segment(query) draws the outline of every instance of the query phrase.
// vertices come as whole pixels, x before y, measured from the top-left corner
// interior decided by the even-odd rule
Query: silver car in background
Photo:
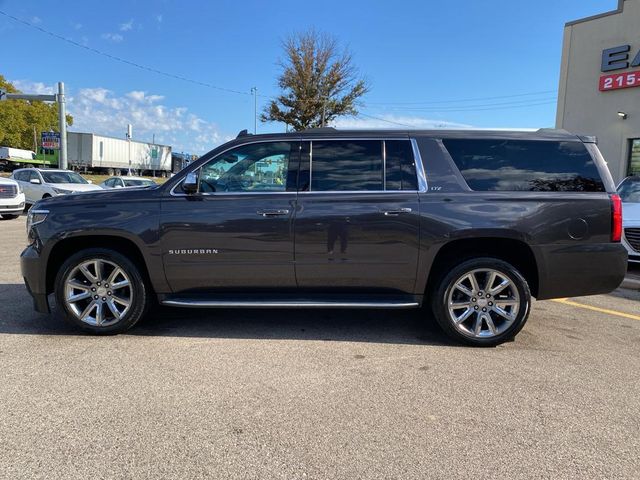
[[[617,189],[622,201],[623,219],[623,228],[624,234],[622,238],[622,243],[627,249],[629,256],[629,262],[640,263],[640,176],[631,176],[624,179],[619,185]]]
[[[131,176],[112,176],[98,185],[104,189],[130,188],[141,187],[150,187],[158,185],[152,180],[144,178]]]

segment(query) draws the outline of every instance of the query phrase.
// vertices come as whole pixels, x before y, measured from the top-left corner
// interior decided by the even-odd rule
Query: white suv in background
[[[23,212],[25,205],[25,196],[17,182],[11,179],[0,177],[0,216],[4,219],[13,219],[18,217]]]
[[[11,177],[19,183],[26,197],[26,203],[32,204],[41,199],[54,196],[96,190],[102,190],[100,186],[94,185],[75,172],[66,170],[50,169],[24,168],[14,171]]]

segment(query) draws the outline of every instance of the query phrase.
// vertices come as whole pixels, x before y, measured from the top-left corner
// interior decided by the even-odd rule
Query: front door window
[[[217,157],[202,167],[199,178],[199,192],[204,193],[281,192],[287,191],[287,176],[291,154],[292,142],[267,142],[246,145],[236,148]]]

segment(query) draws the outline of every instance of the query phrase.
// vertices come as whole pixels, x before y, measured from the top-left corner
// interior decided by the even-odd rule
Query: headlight
[[[36,210],[32,208],[29,210],[26,223],[27,233],[30,231],[32,226],[39,224],[45,221],[50,211],[41,209]]]
[[[53,187],[53,191],[57,194],[59,195],[63,195],[73,193],[73,192],[69,190],[61,189]]]

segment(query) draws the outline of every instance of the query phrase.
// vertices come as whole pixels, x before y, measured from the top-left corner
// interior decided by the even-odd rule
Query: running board
[[[379,302],[365,301],[311,301],[307,300],[249,301],[238,301],[174,298],[162,300],[161,304],[165,306],[178,307],[203,308],[351,308],[374,309],[400,309],[415,308],[419,307],[419,302],[395,301],[383,301]]]

